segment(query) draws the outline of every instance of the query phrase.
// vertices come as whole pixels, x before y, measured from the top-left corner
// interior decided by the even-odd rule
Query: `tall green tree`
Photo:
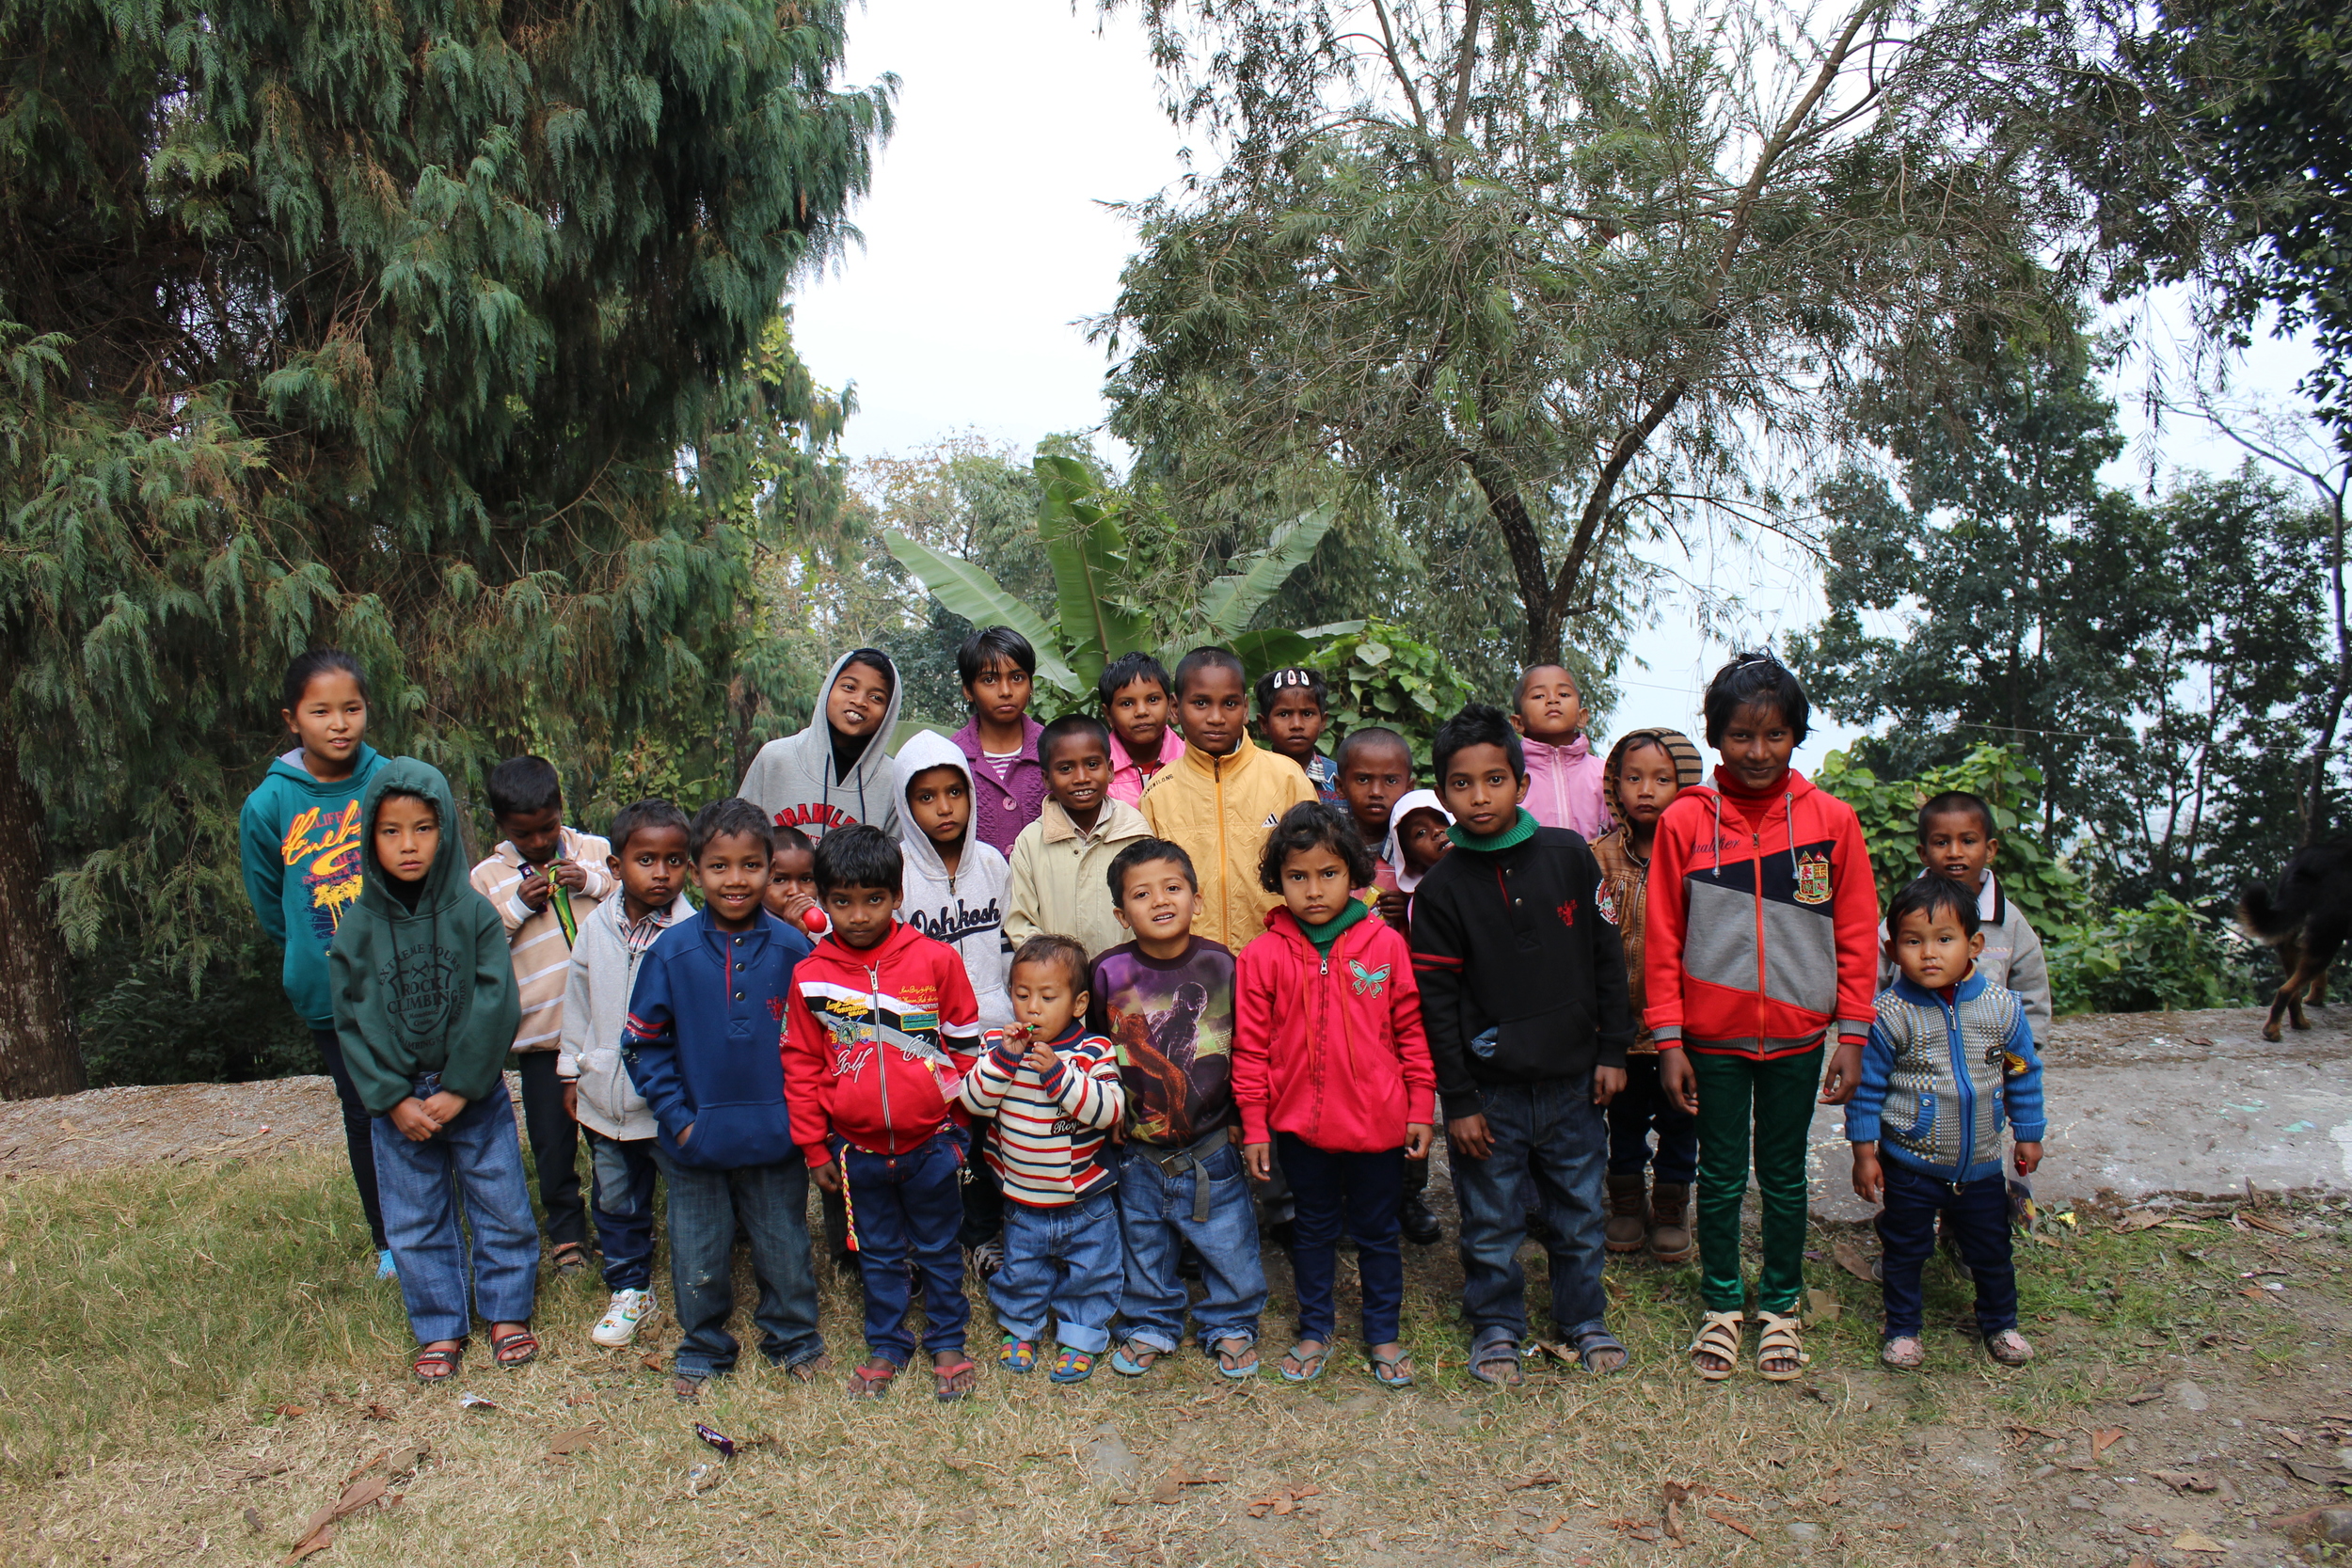
[[[1543,661],[1622,629],[1632,546],[1719,526],[1785,527],[1784,465],[1839,441],[1843,390],[1867,370],[1934,354],[1962,325],[2037,309],[2048,279],[2028,257],[2067,254],[2077,216],[2024,124],[2020,84],[2041,90],[2034,23],[2001,8],[1857,0],[1817,18],[1781,19],[1732,2],[1661,11],[1633,3],[1139,0],[1174,116],[1231,148],[1225,166],[1138,209],[1143,243],[1098,334],[1114,350],[1112,424],[1190,514],[1229,513],[1283,475],[1335,463],[1416,529],[1469,501],[1508,566],[1522,658]]]
[[[287,7],[239,0],[125,8],[87,0],[0,0],[0,1095],[70,1088],[80,1072],[56,975],[60,947],[163,955],[196,973],[241,923],[233,812],[275,739],[275,673],[303,645],[334,641],[358,653],[376,682],[375,739],[439,761],[465,789],[485,761],[529,743],[585,774],[689,690],[728,691],[755,531],[780,516],[778,484],[755,484],[751,515],[679,480],[680,453],[714,453],[750,427],[821,423],[803,376],[756,374],[761,340],[794,273],[834,251],[889,121],[892,84],[839,90],[844,7],[830,0],[655,7],[406,0]]]

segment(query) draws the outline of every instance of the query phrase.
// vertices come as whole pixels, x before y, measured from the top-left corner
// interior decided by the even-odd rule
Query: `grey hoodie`
[[[1010,954],[1002,928],[1009,902],[1009,866],[1003,855],[968,829],[956,873],[948,874],[936,846],[907,818],[899,832],[904,865],[900,918],[915,930],[957,950],[976,997],[982,1030],[1009,1027],[1012,1021],[1008,987]],[[972,784],[969,761],[957,744],[927,729],[912,737],[896,760],[897,800],[903,801],[908,784],[917,774],[937,768],[953,768],[963,775],[968,792]]]
[[[815,717],[803,731],[765,744],[749,766],[738,794],[760,808],[775,824],[794,826],[815,840],[832,829],[866,822],[894,836],[898,835],[898,789],[887,747],[901,712],[902,683],[893,666],[890,695],[881,722],[847,776],[835,774],[833,731],[826,718],[826,700],[850,656],[846,652],[831,667],[818,692]]]
[[[635,978],[645,953],[631,950],[625,935],[627,895],[618,890],[581,920],[567,966],[557,1069],[559,1078],[578,1080],[578,1120],[610,1138],[629,1141],[654,1138],[659,1129],[651,1109],[637,1091],[621,1059],[621,1042]],[[667,911],[670,925],[676,925],[695,912],[682,891]]]

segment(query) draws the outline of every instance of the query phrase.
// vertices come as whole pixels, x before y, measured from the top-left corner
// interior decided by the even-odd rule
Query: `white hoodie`
[[[1006,857],[968,830],[956,872],[950,876],[934,843],[901,816],[900,842],[904,862],[900,918],[916,930],[957,950],[977,1002],[982,1030],[1007,1028],[1013,1022],[1008,986],[1010,954],[1003,930],[1010,877]],[[903,803],[908,784],[918,774],[936,768],[953,768],[964,776],[967,791],[973,787],[968,761],[958,745],[927,729],[914,736],[896,759],[896,800]]]
[[[887,747],[899,719],[903,686],[894,666],[889,698],[881,721],[846,778],[834,773],[834,735],[825,716],[827,697],[850,656],[845,653],[833,664],[818,692],[815,718],[802,732],[770,742],[760,750],[746,771],[739,794],[765,812],[775,824],[794,826],[817,840],[832,829],[867,822],[895,836],[898,830],[898,790]]]

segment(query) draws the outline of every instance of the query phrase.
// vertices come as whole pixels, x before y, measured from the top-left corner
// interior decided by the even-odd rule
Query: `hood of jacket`
[[[1406,817],[1415,810],[1436,811],[1449,827],[1454,820],[1436,791],[1425,789],[1413,789],[1399,799],[1391,811],[1389,831],[1380,856],[1392,870],[1399,890],[1409,894],[1417,889],[1423,874],[1412,872],[1407,868],[1402,849],[1401,828]]]
[[[900,812],[899,839],[912,869],[918,869],[928,879],[944,883],[949,878],[936,844],[914,825],[906,812],[907,791],[917,774],[938,768],[954,768],[963,778],[973,815],[967,817],[965,840],[966,855],[977,841],[973,830],[977,808],[972,771],[967,756],[957,744],[932,731],[924,729],[914,736],[894,760],[894,806]]]
[[[265,771],[264,780],[284,781],[304,793],[324,800],[340,800],[349,794],[356,781],[365,782],[383,760],[382,754],[362,741],[355,752],[353,771],[342,780],[325,782],[316,779],[302,764],[303,750],[297,746],[278,755]]]
[[[1637,747],[1658,746],[1665,751],[1675,765],[1677,792],[1699,784],[1704,777],[1703,761],[1697,749],[1685,734],[1665,727],[1648,727],[1630,731],[1617,739],[1607,755],[1602,769],[1603,805],[1612,825],[1624,822],[1617,804],[1617,785],[1625,757]]]
[[[481,900],[471,888],[453,795],[439,769],[416,758],[396,756],[375,772],[362,796],[360,815],[362,886],[357,904],[343,924],[352,938],[370,926],[389,943],[396,981],[378,992],[379,1023],[394,1035],[419,1040],[437,1038],[469,1000],[471,973],[449,973],[450,938],[471,935],[471,926],[457,919],[460,899]],[[377,857],[373,829],[381,801],[391,792],[413,794],[431,801],[441,824],[438,843],[413,911],[391,893],[392,879]]]
[[[866,822],[894,832],[898,815],[893,795],[897,784],[888,746],[900,718],[904,681],[893,666],[891,692],[880,723],[846,776],[836,774],[833,731],[826,718],[827,696],[851,656],[846,652],[834,660],[818,687],[814,716],[805,729],[764,745],[747,770],[739,793],[768,813],[774,823],[798,827],[817,837],[836,827]]]

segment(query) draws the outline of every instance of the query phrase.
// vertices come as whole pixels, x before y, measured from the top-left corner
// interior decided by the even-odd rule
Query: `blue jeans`
[[[1209,1185],[1206,1219],[1194,1219],[1199,1193],[1191,1166],[1171,1178],[1154,1156],[1171,1152],[1138,1144],[1125,1146],[1117,1200],[1125,1257],[1121,1314],[1127,1338],[1167,1354],[1181,1344],[1186,1307],[1190,1304],[1203,1348],[1230,1338],[1255,1343],[1267,1292],[1251,1198],[1238,1149],[1230,1142],[1202,1160],[1200,1174]],[[1177,1267],[1186,1243],[1201,1259],[1204,1294],[1195,1305]]]
[[[644,1290],[650,1286],[653,1247],[653,1197],[657,1170],[654,1139],[620,1140],[582,1126],[591,1154],[591,1198],[597,1242],[603,1256],[603,1280],[608,1291]]]
[[[340,1105],[347,1156],[373,1247],[380,1252],[388,1247],[373,1145],[374,1120],[365,1107],[342,1057],[339,1037],[333,1029],[309,1031],[335,1089]]]
[[[1454,1187],[1462,1216],[1459,1253],[1465,1274],[1464,1311],[1476,1342],[1505,1336],[1518,1339],[1527,1333],[1523,1271],[1516,1257],[1526,1237],[1526,1212],[1518,1198],[1521,1181],[1531,1177],[1554,1236],[1548,1247],[1554,1327],[1567,1339],[1605,1327],[1603,1195],[1607,1137],[1604,1111],[1592,1103],[1593,1075],[1589,1069],[1573,1077],[1533,1084],[1482,1085],[1483,1110],[1493,1144],[1488,1159],[1472,1161],[1450,1145]]]
[[[373,1157],[388,1240],[398,1268],[404,1302],[419,1344],[467,1338],[470,1330],[466,1228],[470,1230],[472,1307],[489,1323],[529,1323],[533,1310],[539,1254],[538,1232],[526,1186],[513,1108],[501,1080],[486,1098],[470,1102],[434,1137],[413,1143],[386,1116],[373,1118]],[[416,1078],[411,1093],[421,1101],[440,1091],[437,1073]]]
[[[1883,1247],[1883,1337],[1918,1336],[1923,1326],[1921,1271],[1936,1243],[1936,1220],[1942,1213],[1975,1280],[1975,1315],[1981,1335],[1987,1338],[2018,1324],[2018,1302],[2005,1179],[1997,1172],[1958,1187],[1883,1157],[1884,1203],[1876,1222]]]
[[[1109,1345],[1109,1323],[1119,1307],[1122,1270],[1116,1190],[1095,1192],[1077,1203],[1049,1208],[1025,1205],[1008,1197],[1004,1207],[1004,1264],[989,1281],[989,1295],[1001,1327],[1009,1338],[1032,1341],[1044,1339],[1049,1314],[1056,1325],[1055,1338],[1065,1349],[1098,1354]]]
[[[846,1179],[865,1300],[865,1338],[871,1354],[903,1368],[914,1354],[914,1340],[907,1326],[912,1269],[921,1273],[926,1326],[922,1347],[927,1354],[963,1351],[971,1309],[963,1287],[959,1230],[965,1212],[957,1135],[943,1132],[909,1152],[895,1156],[875,1154],[835,1142],[835,1152]]]
[[[1606,1109],[1610,1141],[1609,1174],[1637,1175],[1648,1170],[1657,1183],[1688,1186],[1695,1180],[1699,1155],[1696,1116],[1679,1110],[1661,1091],[1660,1057],[1646,1053],[1629,1056],[1626,1085]],[[1657,1142],[1654,1156],[1648,1139],[1654,1129]]]
[[[1372,1153],[1323,1150],[1288,1132],[1277,1132],[1274,1140],[1295,1199],[1295,1226],[1292,1256],[1298,1304],[1299,1338],[1329,1344],[1335,1328],[1336,1246],[1343,1225],[1359,1249],[1363,1344],[1370,1347],[1397,1341],[1404,1287],[1399,1227],[1404,1160],[1402,1148]]]
[[[734,1307],[730,1256],[739,1225],[748,1240],[758,1294],[754,1313],[763,1354],[772,1364],[795,1366],[824,1354],[818,1324],[818,1298],[806,1223],[807,1167],[802,1158],[724,1170],[680,1166],[656,1147],[654,1156],[666,1186],[675,1311],[683,1335],[673,1364],[679,1376],[708,1377],[731,1371],[739,1347],[726,1328]]]

